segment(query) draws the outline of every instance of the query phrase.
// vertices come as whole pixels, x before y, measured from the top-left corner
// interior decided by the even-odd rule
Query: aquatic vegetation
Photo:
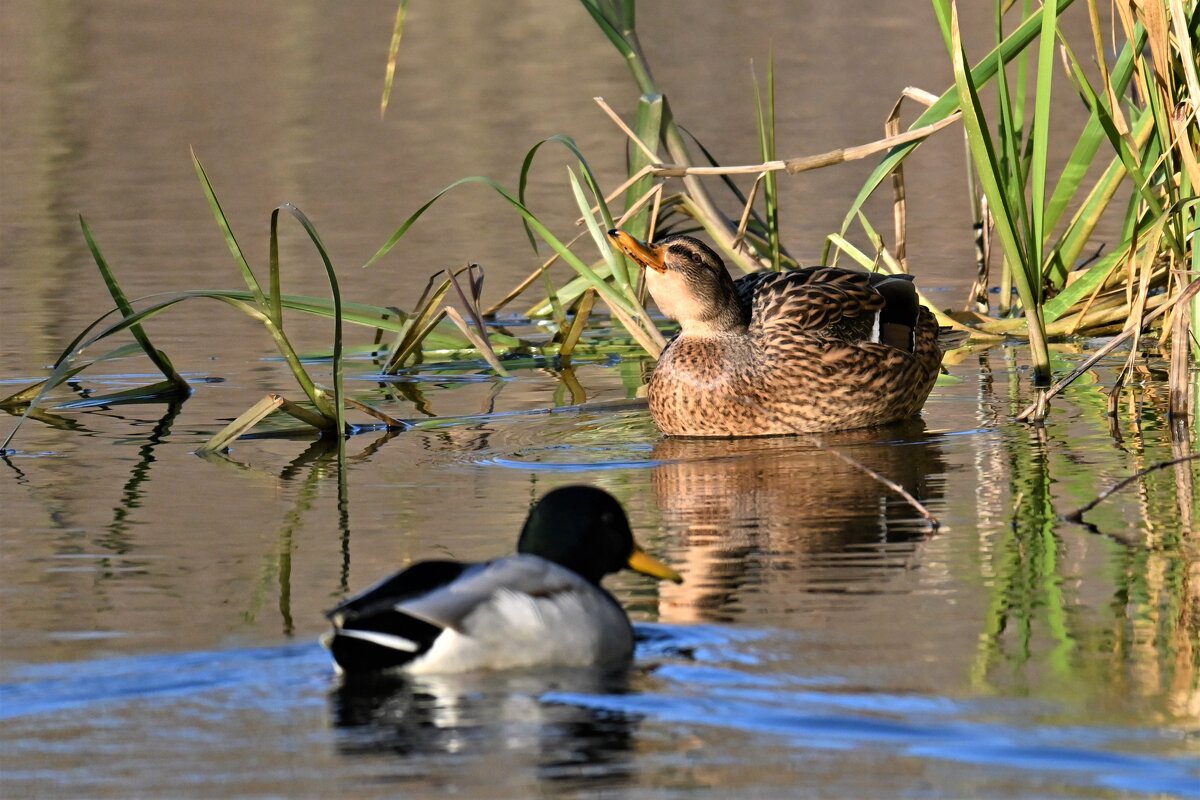
[[[1197,246],[1200,127],[1200,83],[1196,69],[1198,3],[1117,4],[1111,32],[1104,29],[1094,0],[1087,2],[1099,80],[1091,78],[1057,21],[1074,0],[1042,4],[994,2],[996,47],[971,67],[962,44],[956,6],[949,0],[932,0],[953,67],[955,83],[939,95],[908,89],[887,117],[885,140],[806,157],[778,159],[775,152],[774,69],[768,59],[765,99],[756,80],[753,88],[762,164],[720,167],[699,142],[693,142],[708,162],[700,167],[660,85],[655,81],[636,29],[636,0],[580,0],[583,7],[626,62],[641,95],[633,126],[626,125],[599,97],[598,102],[629,139],[629,179],[604,199],[625,198],[628,231],[647,240],[672,227],[703,230],[728,262],[748,271],[796,266],[780,240],[777,178],[884,153],[847,212],[841,229],[828,235],[822,263],[835,264],[843,254],[874,271],[907,272],[903,162],[925,139],[961,121],[969,145],[976,216],[977,278],[964,311],[942,310],[924,301],[941,321],[980,338],[1018,336],[1028,340],[1038,383],[1050,383],[1047,339],[1082,333],[1127,332],[1135,344],[1157,308],[1171,313],[1159,324],[1180,364],[1175,373],[1176,413],[1187,414],[1197,386],[1184,367],[1189,351],[1189,328],[1173,326],[1171,321],[1200,319],[1200,302],[1181,303],[1185,286],[1200,278],[1200,251]],[[581,276],[527,310],[532,316],[547,316],[576,299],[587,285],[606,297],[618,291],[627,302],[612,308],[638,340],[639,312],[627,274],[595,235],[593,212],[612,220],[582,156],[565,137],[555,137],[572,148],[598,203],[583,214],[604,261],[585,268],[558,239],[546,240]],[[1079,132],[1051,124],[1051,90],[1056,48],[1091,116]],[[890,176],[895,186],[893,245],[889,248],[864,213],[863,204]],[[1127,197],[1117,245],[1094,241],[1097,223]],[[703,178],[717,175],[744,210],[738,221],[726,217]],[[1050,178],[1050,136],[1074,145],[1057,181]],[[1001,255],[998,305],[991,310],[988,293],[994,240]],[[900,110],[905,98],[928,106],[905,132],[900,130]],[[536,145],[522,168],[519,212],[544,240],[547,233],[524,206],[524,183]],[[999,106],[990,124],[979,94],[994,83]],[[553,258],[490,309],[501,308],[531,286]],[[856,221],[876,252],[869,254],[846,238]],[[389,250],[427,206],[406,221],[375,258]],[[1117,60],[1110,71],[1102,42],[1111,36]],[[751,189],[744,195],[731,178],[755,174]],[[1036,71],[1030,76],[1029,59],[1036,42]],[[682,186],[674,195],[665,190],[677,178]],[[1012,32],[1004,30],[1012,16],[1019,15]],[[1043,401],[1033,418],[1040,419],[1048,407]],[[572,173],[575,197],[583,205]]]
[[[858,434],[729,441],[657,437],[639,398],[651,360],[586,273],[539,268],[511,299],[483,308],[481,271],[463,263],[413,264],[412,252],[389,253],[371,268],[370,279],[426,292],[416,306],[354,304],[356,268],[379,242],[369,240],[349,270],[333,248],[339,298],[326,288],[309,234],[283,230],[275,280],[230,208],[238,173],[205,161],[230,218],[265,303],[230,270],[227,296],[278,324],[294,360],[262,320],[217,297],[125,322],[166,297],[135,298],[159,277],[135,274],[119,229],[89,211],[83,237],[57,237],[51,255],[89,243],[113,311],[85,339],[111,324],[126,324],[73,358],[57,388],[14,409],[44,424],[22,428],[21,450],[5,452],[5,584],[14,655],[4,667],[5,778],[31,795],[200,792],[344,793],[345,786],[455,786],[480,794],[711,792],[769,796],[806,791],[870,797],[909,790],[948,796],[1195,794],[1199,601],[1195,436],[1167,391],[1167,360],[1135,327],[1107,340],[1069,335],[1069,317],[1046,323],[1050,374],[1077,381],[1047,390],[1055,411],[1043,427],[1011,424],[1035,400],[1020,295],[952,321],[965,328],[1013,325],[1012,342],[952,351],[923,420]],[[330,686],[328,658],[314,643],[325,610],[396,566],[431,558],[478,559],[506,551],[528,503],[554,486],[585,480],[619,495],[649,546],[686,574],[681,587],[612,575],[612,591],[638,623],[635,667],[592,685],[556,672]],[[662,96],[617,104],[644,147],[632,143],[631,189],[603,201],[639,237],[690,226],[678,180],[642,170],[671,159],[661,144]],[[92,303],[100,286],[12,239],[23,312],[17,329],[33,334],[9,362],[53,361],[44,339],[106,310],[52,305],[61,296]],[[514,181],[506,189],[618,297],[640,296],[637,272],[589,244],[592,223],[548,225],[552,203],[605,220],[577,156],[553,140],[537,159],[565,157],[575,175],[526,194]],[[758,262],[789,266],[778,195],[790,176],[763,171],[700,178],[734,227],[754,239]],[[908,259],[885,221],[855,214],[852,232],[830,234],[830,255],[886,270]],[[266,391],[318,419],[314,426],[277,410],[201,460],[188,455]],[[996,75],[979,87],[981,128],[1005,172],[1014,145],[1032,193],[1033,145],[999,139]],[[325,145],[291,106],[280,139],[309,143],[279,155],[311,165]],[[779,160],[770,143],[773,72],[759,87],[752,159]],[[1187,322],[1150,287],[1143,319],[1185,341]],[[886,476],[930,510],[924,520],[861,472]],[[330,425],[294,373],[296,365],[345,418]],[[1113,155],[1101,138],[1096,165],[1062,215],[1060,229]],[[483,182],[460,187],[469,202],[511,204]],[[989,284],[1016,281],[997,238]],[[1128,348],[1138,354],[1129,390],[1111,391]],[[1136,305],[1142,279],[1163,266],[1135,260],[1130,293]],[[1045,18],[1030,26],[1029,76],[1035,73]],[[97,178],[72,172],[45,176],[59,189]],[[1173,348],[1171,366],[1188,386],[1188,349]],[[887,143],[867,157],[886,156],[903,130],[895,108]],[[67,133],[32,129],[52,147],[76,146]],[[1133,195],[1118,183],[1105,230]],[[733,180],[747,195],[733,207],[716,177]],[[286,294],[303,277],[315,278],[314,298]],[[72,72],[45,84],[47,96],[79,82]],[[1074,99],[1059,73],[1051,110]],[[416,223],[444,230],[444,203]],[[402,429],[363,414],[354,400],[394,417]],[[1012,215],[1017,245],[1030,236],[1020,213]],[[89,30],[122,16],[90,11]],[[89,137],[78,149],[83,163],[97,159]],[[157,364],[149,378],[124,364]]]
[[[366,263],[378,264],[446,192],[471,184],[487,186],[517,213],[532,245],[545,244],[553,254],[494,305],[481,307],[482,275],[472,266],[435,273],[413,311],[342,302],[335,273],[313,224],[297,209],[284,205],[272,212],[270,286],[263,290],[246,261],[201,167],[196,166],[216,218],[249,292],[194,292],[156,298],[139,311],[124,297],[86,224],[83,230],[121,319],[100,318],[62,353],[47,380],[0,401],[0,406],[35,416],[47,392],[95,362],[130,353],[121,348],[85,363],[82,349],[127,329],[166,380],[107,401],[127,402],[186,393],[186,385],[163,353],[152,346],[140,323],[182,300],[203,296],[230,304],[264,323],[305,398],[301,404],[274,394],[252,408],[204,447],[216,451],[278,409],[323,432],[346,431],[347,405],[395,428],[403,423],[344,393],[342,385],[343,324],[373,328],[382,375],[396,375],[434,349],[482,357],[497,375],[507,376],[505,358],[528,354],[568,356],[582,345],[624,347],[623,335],[593,335],[597,297],[636,346],[656,358],[666,342],[644,304],[645,288],[603,232],[618,225],[649,242],[665,231],[703,230],[728,262],[747,272],[797,266],[781,239],[778,182],[782,177],[873,156],[882,156],[845,214],[841,229],[827,235],[822,262],[835,265],[843,255],[870,269],[888,273],[907,273],[903,162],[923,141],[961,122],[969,144],[979,232],[976,282],[964,311],[940,309],[922,298],[940,322],[984,340],[1013,335],[1028,340],[1037,382],[1045,388],[1050,380],[1048,340],[1080,333],[1120,333],[1134,345],[1111,404],[1138,356],[1141,333],[1154,323],[1171,342],[1172,413],[1192,416],[1200,378],[1187,364],[1199,349],[1189,346],[1200,303],[1184,290],[1200,278],[1197,203],[1200,89],[1195,60],[1200,3],[1118,4],[1108,32],[1093,0],[1087,0],[1098,78],[1091,75],[1057,20],[1074,1],[994,3],[995,48],[972,65],[963,47],[956,7],[950,0],[932,0],[956,79],[939,95],[907,90],[887,116],[885,139],[798,158],[777,158],[774,68],[769,57],[765,85],[753,84],[761,164],[719,166],[700,142],[687,138],[652,71],[636,30],[636,0],[580,0],[582,7],[627,63],[641,97],[631,125],[597,99],[628,141],[628,179],[606,194],[573,138],[551,135],[528,149],[515,192],[482,175],[456,180],[407,217]],[[583,230],[569,239],[553,232],[531,207],[526,191],[531,167],[545,144],[561,145],[575,158],[566,180]],[[279,290],[277,231],[280,210],[298,220],[323,260],[333,298],[288,297]],[[318,386],[291,345],[283,326],[283,309],[333,319],[333,387]],[[1090,114],[1081,131],[1052,126],[1051,78],[1056,48]],[[553,322],[550,341],[521,339],[489,327],[489,320],[536,286],[546,294],[522,311],[526,317]],[[865,201],[890,177],[895,189],[891,246],[863,212]],[[398,3],[380,108],[386,109],[408,6]],[[1106,249],[1094,241],[1098,221],[1120,212],[1121,242]],[[706,179],[717,177],[743,209],[737,221],[726,216]],[[1062,172],[1052,180],[1049,155],[1052,135],[1074,143]],[[999,303],[989,307],[992,241],[1000,252]],[[899,122],[904,99],[928,106],[904,131]],[[1040,420],[1057,390],[1050,388],[1022,419]],[[556,286],[547,270],[561,260],[576,277]],[[990,123],[979,92],[994,85],[998,106]],[[1117,56],[1110,70],[1106,63],[1103,40],[1111,35]],[[871,246],[865,249],[850,240],[856,224]],[[755,181],[744,195],[733,178],[752,175]],[[581,256],[579,243],[589,238],[598,256]]]
[[[303,405],[273,393],[257,403],[199,449],[201,454],[216,451],[277,409],[323,432],[346,430],[344,412],[347,404],[380,420],[385,426],[398,428],[404,425],[365,403],[346,397],[343,387],[342,340],[344,313],[336,274],[318,233],[304,213],[287,204],[272,211],[270,225],[270,261],[268,290],[263,289],[235,237],[203,167],[193,154],[194,166],[217,223],[246,283],[248,292],[193,290],[141,298],[149,302],[137,311],[120,288],[85,219],[79,219],[90,249],[117,307],[94,321],[67,346],[54,364],[49,378],[0,401],[0,407],[14,411],[23,410],[22,419],[53,389],[92,364],[130,353],[129,347],[119,348],[101,357],[81,362],[80,357],[88,348],[117,333],[130,330],[139,346],[167,379],[163,382],[130,392],[89,398],[89,405],[150,401],[187,395],[189,388],[164,353],[154,348],[140,323],[182,302],[199,298],[218,300],[263,323],[308,402]],[[283,294],[280,281],[278,226],[281,211],[299,221],[322,260],[331,290],[331,300],[323,302],[308,298],[288,298]],[[332,363],[334,386],[330,389],[320,386],[312,377],[288,337],[284,325],[284,308],[314,313],[314,304],[334,319]],[[358,323],[383,324],[388,311],[379,309],[354,314]],[[18,429],[14,426],[3,446],[7,446]],[[117,312],[122,317],[116,322],[107,321]]]
[[[349,434],[361,428],[345,421],[346,410],[361,412],[374,420],[372,427],[402,430],[412,426],[345,392],[343,327],[348,324],[373,330],[376,341],[368,350],[379,362],[381,375],[394,375],[429,352],[460,358],[462,354],[478,354],[501,376],[509,375],[496,351],[567,358],[581,346],[588,351],[626,349],[626,341],[607,330],[585,338],[584,328],[596,290],[585,291],[571,320],[562,313],[558,330],[548,341],[531,342],[489,328],[480,305],[484,274],[476,264],[433,274],[411,314],[395,308],[343,302],[336,272],[314,224],[296,207],[286,204],[270,212],[269,279],[265,289],[247,260],[201,163],[193,156],[194,165],[215,220],[247,286],[246,290],[194,290],[154,295],[132,301],[127,298],[85,219],[79,218],[83,233],[115,307],[89,324],[57,357],[49,377],[0,400],[0,408],[20,416],[0,448],[6,448],[26,417],[46,418],[41,405],[53,390],[95,364],[143,351],[166,380],[151,385],[87,398],[86,406],[184,399],[191,390],[164,352],[154,347],[141,324],[182,302],[197,299],[219,300],[263,324],[305,398],[303,402],[288,399],[280,393],[270,393],[223,428],[197,451],[202,455],[218,452],[278,411],[324,434]],[[282,287],[278,237],[281,211],[299,222],[321,259],[332,293],[328,298],[284,294]],[[284,322],[284,311],[333,320],[332,350],[316,357],[332,367],[333,387],[321,386],[305,365],[307,359],[292,346]],[[661,349],[662,337],[635,299],[637,321],[612,305],[641,349]],[[128,329],[136,341],[93,358],[82,357],[89,348]],[[470,322],[446,299],[452,287]],[[382,343],[383,333],[395,334],[392,344]],[[535,229],[545,230],[530,213]],[[609,292],[615,303],[628,302]]]

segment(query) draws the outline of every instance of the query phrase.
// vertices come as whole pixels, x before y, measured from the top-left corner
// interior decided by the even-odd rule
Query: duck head
[[[606,575],[626,568],[660,579],[682,582],[681,576],[668,566],[646,553],[635,541],[624,510],[617,500],[602,490],[586,486],[567,486],[548,492],[532,509],[523,528],[517,547],[519,553],[536,555],[566,567],[596,584]]]
[[[704,243],[690,236],[678,235],[667,237],[651,245],[644,243],[622,230],[614,229],[607,232],[612,244],[644,269],[647,288],[659,308],[666,316],[679,322],[684,335],[714,335],[743,332],[747,323],[733,282],[720,256]]]

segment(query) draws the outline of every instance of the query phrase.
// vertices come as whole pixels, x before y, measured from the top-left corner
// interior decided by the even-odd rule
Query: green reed
[[[931,0],[950,56],[955,80],[912,124],[907,132],[869,145],[801,158],[778,160],[774,152],[774,123],[755,85],[762,164],[722,169],[696,168],[661,87],[656,83],[636,33],[635,0],[579,0],[626,62],[640,91],[664,105],[659,143],[674,163],[653,165],[649,174],[665,180],[681,178],[681,195],[664,206],[660,227],[678,213],[698,224],[744,269],[780,266],[776,176],[836,164],[874,152],[886,152],[851,204],[840,231],[830,235],[829,244],[867,266],[903,270],[903,210],[896,213],[895,258],[862,213],[865,202],[927,137],[959,117],[966,132],[978,192],[986,198],[990,228],[1003,256],[999,282],[1002,290],[1015,285],[1021,304],[1014,308],[1003,290],[997,315],[943,311],[939,319],[982,335],[1019,335],[1028,339],[1037,379],[1045,383],[1051,375],[1046,338],[1082,332],[1140,329],[1143,316],[1152,309],[1177,303],[1186,284],[1200,278],[1200,255],[1196,241],[1200,94],[1196,64],[1199,5],[1196,1],[1116,5],[1115,31],[1104,29],[1094,0],[1086,0],[1099,79],[1091,78],[1057,20],[1075,0],[1058,0],[1039,5],[994,0],[995,48],[972,66],[966,59],[953,0]],[[748,206],[741,227],[720,213],[701,176],[755,174],[765,183],[766,223],[746,229],[745,221],[758,215]],[[1075,89],[1091,114],[1081,131],[1064,130],[1052,117],[1052,72],[1057,69],[1056,50],[1061,51]],[[1093,236],[1100,219],[1125,197],[1121,241],[1102,255],[1080,262],[1099,247]],[[1056,178],[1051,179],[1051,139],[1066,139],[1072,153]],[[854,222],[860,223],[877,252],[865,253],[845,238]],[[998,106],[990,122],[979,99],[982,88],[994,83]],[[1117,41],[1117,61],[1109,71],[1102,42]],[[1199,302],[1182,312],[1200,321]],[[1020,14],[1011,32],[1005,32],[1007,18]],[[1176,348],[1189,347],[1185,335],[1173,343]],[[1035,50],[1035,70],[1029,71],[1030,50]],[[773,74],[768,73],[768,96],[773,95]],[[1015,86],[1008,74],[1016,66]]]
[[[30,417],[61,427],[70,427],[70,420],[48,413],[43,406],[53,390],[97,363],[144,353],[166,379],[158,383],[59,405],[61,409],[186,398],[191,389],[166,354],[153,346],[143,324],[183,302],[197,299],[216,300],[263,324],[305,399],[293,401],[276,392],[265,396],[204,443],[197,452],[203,456],[219,452],[274,413],[283,413],[339,441],[357,429],[346,422],[347,409],[373,417],[375,426],[396,430],[412,427],[344,391],[345,325],[372,330],[377,341],[348,349],[368,352],[382,361],[382,374],[394,374],[426,356],[453,358],[478,353],[499,376],[508,375],[500,355],[524,353],[538,358],[637,349],[658,353],[664,341],[640,303],[623,264],[608,247],[602,228],[615,225],[583,157],[580,169],[603,218],[596,222],[577,177],[570,175],[577,202],[590,221],[589,231],[606,258],[593,270],[556,239],[532,213],[525,210],[529,229],[542,237],[595,285],[583,292],[572,321],[565,318],[556,336],[550,342],[530,341],[489,329],[480,305],[484,275],[476,265],[434,273],[414,311],[343,301],[337,274],[315,225],[298,209],[288,203],[271,211],[268,274],[265,288],[248,261],[202,164],[192,155],[195,168],[215,221],[247,287],[243,290],[197,290],[157,294],[131,301],[124,293],[89,224],[80,218],[83,234],[115,306],[83,329],[58,356],[49,377],[0,400],[0,407],[20,417],[0,448],[7,448],[23,420]],[[331,290],[328,298],[284,294],[278,243],[281,213],[299,222],[321,260]],[[321,386],[304,363],[312,358],[296,352],[285,325],[285,312],[333,321],[332,349],[318,355],[332,367],[333,387]],[[632,336],[629,341],[610,331],[598,336],[583,330],[595,296],[601,296]],[[127,330],[135,339],[99,356],[84,358],[89,349]],[[429,204],[410,219],[376,257],[382,256]],[[525,205],[495,184],[500,194],[522,210]],[[613,289],[598,272],[620,276]],[[555,137],[574,152],[579,153],[569,138]],[[390,346],[379,341],[388,332],[395,336]],[[459,303],[447,302],[452,289]]]
[[[0,401],[0,408],[23,413],[0,449],[7,448],[22,421],[34,412],[52,390],[90,366],[104,360],[127,356],[140,348],[167,380],[150,386],[87,399],[88,405],[154,401],[187,395],[189,388],[165,353],[153,347],[142,323],[185,301],[201,298],[220,301],[263,323],[309,404],[303,405],[273,394],[257,404],[199,448],[201,454],[217,451],[277,409],[327,434],[347,431],[344,414],[346,402],[394,427],[401,423],[362,403],[346,398],[343,386],[343,324],[346,320],[336,273],[321,239],[312,223],[300,210],[288,204],[271,212],[269,282],[265,291],[245,257],[205,171],[193,154],[194,166],[215,219],[246,284],[247,292],[202,290],[167,293],[139,299],[139,310],[125,295],[86,220],[80,219],[85,239],[116,307],[92,322],[59,355],[49,377]],[[280,212],[293,217],[305,231],[323,263],[332,295],[326,303],[312,298],[287,299],[281,288],[278,237]],[[311,376],[288,338],[284,325],[284,309],[290,307],[311,313],[318,306],[329,313],[334,323],[332,360],[333,388],[321,387]],[[96,358],[82,359],[85,350],[127,329],[134,336],[136,347],[122,346]],[[360,310],[354,321],[375,326],[387,312],[374,308],[364,316]]]
[[[485,185],[516,212],[534,249],[549,247],[549,256],[488,309],[481,305],[482,277],[472,266],[435,273],[413,311],[343,302],[334,268],[312,222],[289,204],[272,211],[268,286],[264,290],[247,261],[202,167],[194,162],[210,207],[247,287],[246,291],[192,291],[128,301],[85,221],[82,230],[116,307],[84,330],[63,352],[46,380],[0,401],[4,409],[37,416],[47,393],[91,364],[144,351],[166,379],[154,385],[95,398],[93,402],[135,402],[186,394],[188,387],[164,353],[154,348],[141,324],[179,302],[201,297],[227,304],[263,323],[304,397],[301,403],[271,394],[202,448],[219,450],[266,416],[281,410],[326,433],[347,433],[347,406],[395,428],[403,424],[343,391],[344,324],[372,329],[384,374],[397,374],[433,354],[477,354],[500,376],[507,375],[506,359],[519,355],[566,355],[627,346],[623,335],[590,333],[594,301],[600,300],[638,348],[656,357],[666,342],[646,309],[638,272],[610,247],[603,231],[618,224],[647,239],[668,228],[701,230],[742,270],[793,266],[781,237],[778,180],[792,174],[874,156],[881,158],[847,210],[841,229],[826,237],[825,262],[845,255],[867,268],[906,272],[902,170],[906,159],[924,140],[962,121],[978,189],[990,212],[986,220],[1003,256],[998,284],[1016,287],[1020,304],[1012,306],[1005,291],[995,312],[934,310],[941,322],[983,337],[1027,337],[1038,380],[1050,378],[1047,339],[1082,332],[1120,332],[1137,342],[1145,320],[1157,317],[1173,333],[1172,411],[1186,415],[1200,388],[1186,366],[1193,322],[1200,322],[1200,300],[1173,310],[1200,275],[1197,214],[1200,83],[1195,62],[1200,0],[1118,5],[1111,30],[1103,28],[1095,0],[1086,0],[1093,37],[1081,47],[1067,40],[1057,19],[1075,0],[994,2],[995,48],[972,65],[966,56],[953,0],[930,0],[951,60],[955,80],[901,133],[898,102],[888,120],[889,135],[876,142],[798,158],[776,157],[775,76],[769,57],[765,88],[752,80],[761,163],[722,168],[700,141],[686,137],[637,37],[635,0],[579,0],[583,8],[624,59],[640,94],[632,127],[618,120],[628,140],[628,181],[606,194],[573,138],[550,135],[526,152],[515,192],[482,175],[456,180],[411,214],[366,263],[381,261],[445,192],[470,184]],[[580,232],[570,237],[551,231],[532,208],[526,190],[530,171],[544,144],[560,145],[573,157],[562,192],[579,211]],[[291,297],[281,292],[277,237],[280,211],[300,223],[323,262],[332,297]],[[333,320],[332,387],[319,386],[289,342],[283,311]],[[539,285],[546,293],[523,310],[530,316],[554,321],[552,341],[527,341],[487,328],[487,318]],[[1080,131],[1061,130],[1052,117],[1051,75],[1058,49],[1090,116]],[[863,212],[865,202],[890,176],[898,186],[891,246]],[[1094,233],[1101,217],[1122,213],[1122,241],[1099,255]],[[404,0],[398,4],[381,108],[386,108],[406,11]],[[136,341],[87,361],[83,350],[127,329]],[[739,220],[728,218],[706,180],[715,177],[743,209]],[[1058,176],[1051,178],[1051,139],[1068,138],[1071,154]],[[1100,77],[1091,76],[1075,50],[1094,52]],[[561,261],[575,276],[556,285],[548,270]],[[986,112],[979,93],[994,84],[997,110]],[[1103,42],[1116,41],[1118,59],[1107,69]],[[871,246],[865,249],[848,239],[856,223]],[[756,176],[748,195],[733,181],[736,176]],[[987,259],[975,267],[986,279]]]

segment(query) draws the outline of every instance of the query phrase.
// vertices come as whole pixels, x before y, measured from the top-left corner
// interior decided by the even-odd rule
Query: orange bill
[[[642,242],[626,232],[619,229],[608,230],[608,236],[615,246],[635,262],[643,267],[653,269],[661,273],[667,271],[660,248]]]

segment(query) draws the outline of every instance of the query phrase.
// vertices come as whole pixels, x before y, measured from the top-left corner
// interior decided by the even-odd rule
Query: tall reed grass
[[[746,271],[794,266],[780,237],[778,177],[878,155],[883,156],[851,203],[840,230],[829,234],[823,260],[834,263],[843,254],[871,269],[907,271],[903,165],[926,138],[961,124],[967,143],[980,227],[976,285],[962,310],[932,308],[943,323],[982,337],[1015,336],[1027,340],[1037,382],[1046,387],[1051,379],[1048,340],[1079,333],[1121,333],[1136,344],[1148,322],[1158,319],[1172,350],[1187,359],[1194,321],[1200,320],[1200,303],[1183,304],[1184,289],[1200,277],[1196,237],[1200,90],[1196,64],[1199,5],[1195,0],[1120,1],[1106,26],[1095,0],[1085,0],[1091,37],[1081,45],[1068,39],[1058,19],[1075,1],[996,0],[992,5],[995,47],[972,64],[963,46],[956,4],[951,0],[931,0],[955,79],[941,94],[908,93],[928,106],[905,131],[899,131],[899,103],[888,118],[889,135],[878,141],[809,156],[781,159],[775,154],[774,71],[768,58],[766,89],[753,84],[762,163],[720,167],[700,142],[686,138],[662,87],[655,80],[636,28],[636,0],[579,0],[586,12],[623,58],[641,95],[632,126],[599,101],[629,139],[629,179],[603,199],[583,157],[571,143],[596,202],[581,220],[611,219],[604,204],[624,196],[627,216],[649,235],[672,226],[702,228],[731,262]],[[576,241],[549,240],[524,203],[524,183],[535,147],[522,168],[519,213],[580,276],[528,308],[529,314],[550,316],[590,287],[608,299],[614,292],[628,301],[613,310],[620,318],[633,312],[631,334],[644,318],[635,304],[628,275],[599,240],[603,262],[585,267],[569,250]],[[863,212],[866,202],[890,175],[896,186],[893,244],[890,248]],[[1058,69],[1090,112],[1085,125],[1074,131],[1054,118],[1053,76]],[[739,220],[727,218],[706,179],[716,177],[744,208]],[[1177,385],[1189,379],[1186,370],[1176,369],[1173,414],[1191,415],[1195,389]],[[1120,214],[1119,242],[1098,242],[1095,231],[1102,217]],[[987,303],[992,251],[999,253],[999,301],[993,309]],[[490,309],[496,311],[532,286],[554,258]],[[876,250],[866,253],[846,238],[857,224]],[[746,195],[732,180],[739,175],[757,176]],[[376,258],[393,245],[425,208],[406,221]],[[1056,174],[1050,151],[1071,152]],[[982,90],[994,89],[996,109],[984,109]],[[584,206],[577,185],[572,195]]]
[[[778,181],[798,173],[871,157],[880,159],[850,204],[840,229],[827,235],[823,261],[847,257],[870,269],[907,271],[903,166],[926,138],[961,126],[968,144],[979,223],[979,263],[970,266],[978,281],[963,310],[932,308],[941,322],[980,337],[1016,336],[1027,340],[1039,384],[1051,381],[1048,340],[1077,333],[1117,333],[1131,342],[1130,369],[1148,323],[1160,324],[1160,340],[1171,339],[1172,414],[1195,419],[1196,371],[1189,368],[1200,304],[1187,289],[1200,281],[1197,188],[1200,184],[1200,81],[1196,64],[1200,0],[1117,0],[1113,19],[1105,24],[1096,0],[1085,0],[1091,36],[1083,43],[1068,40],[1058,19],[1076,0],[994,0],[995,47],[973,63],[965,50],[954,0],[931,0],[955,79],[940,95],[910,90],[887,115],[887,136],[877,141],[807,156],[779,159],[776,150],[774,62],[768,54],[765,84],[752,81],[761,163],[721,167],[700,142],[685,135],[637,37],[636,0],[579,0],[584,11],[625,60],[640,97],[629,125],[600,98],[599,104],[621,130],[628,153],[628,177],[607,194],[573,138],[555,134],[532,146],[523,160],[516,191],[482,175],[456,180],[407,217],[366,264],[378,264],[447,191],[481,184],[516,212],[533,246],[546,245],[551,255],[493,305],[482,308],[482,274],[472,266],[436,273],[412,312],[342,301],[335,271],[316,229],[304,214],[288,204],[272,211],[268,287],[259,284],[198,161],[197,174],[247,291],[195,291],[128,300],[85,220],[80,225],[115,307],[90,325],[61,353],[47,379],[0,401],[0,407],[30,416],[54,388],[93,364],[141,349],[165,378],[157,384],[95,399],[110,402],[134,402],[186,395],[188,387],[167,356],[151,344],[142,324],[180,302],[200,297],[222,302],[263,323],[304,397],[299,403],[271,394],[204,446],[219,450],[267,415],[279,409],[326,433],[345,434],[347,407],[367,414],[386,427],[404,424],[346,393],[342,384],[344,324],[372,329],[388,375],[407,369],[428,347],[475,351],[502,377],[505,351],[567,356],[585,344],[585,328],[598,298],[637,346],[655,358],[666,341],[646,309],[638,275],[610,245],[603,231],[618,225],[648,239],[667,229],[700,229],[742,271],[795,266],[781,235]],[[546,144],[565,148],[573,162],[564,178],[582,230],[570,237],[553,232],[531,207],[526,191],[530,170]],[[280,285],[277,232],[281,211],[301,225],[322,260],[330,286],[330,298],[285,296]],[[333,387],[318,385],[290,343],[284,324],[284,311],[332,319]],[[553,320],[556,332],[551,343],[530,343],[488,328],[487,317],[510,307],[537,286],[545,293],[522,304],[528,316]],[[1054,115],[1053,73],[1062,68],[1090,116],[1080,130],[1067,130]],[[891,246],[864,213],[865,202],[890,176],[895,192]],[[386,108],[408,4],[398,3],[381,109]],[[127,329],[136,341],[88,360],[83,351]],[[1120,216],[1120,242],[1097,242],[1098,221],[1113,213]],[[987,306],[991,250],[999,252],[999,303]],[[910,98],[927,106],[906,130],[900,131],[900,104]],[[743,209],[737,220],[724,215],[716,192],[728,192]],[[561,261],[575,277],[555,285],[548,270]],[[1022,418],[1043,417],[1056,386]],[[872,246],[865,251],[847,238],[857,225]],[[1071,151],[1055,176],[1050,151]],[[996,106],[985,109],[982,90],[995,88]],[[745,194],[733,179],[755,176]]]
[[[1174,309],[1187,285],[1200,278],[1200,256],[1196,242],[1200,89],[1196,63],[1199,3],[1174,0],[1114,3],[1115,17],[1106,29],[1095,0],[1086,0],[1091,39],[1083,44],[1095,63],[1085,64],[1057,21],[1074,0],[1050,0],[1040,5],[996,0],[993,7],[996,47],[972,65],[963,47],[956,5],[952,0],[931,0],[956,78],[904,132],[865,146],[795,159],[776,160],[771,120],[758,103],[762,164],[724,168],[695,168],[663,97],[667,120],[661,143],[676,163],[652,166],[650,173],[664,179],[680,177],[685,198],[668,209],[691,215],[719,244],[738,247],[743,268],[779,267],[778,206],[768,190],[760,236],[739,237],[731,221],[715,211],[700,176],[756,173],[762,177],[828,166],[879,152],[886,153],[851,204],[841,229],[828,237],[835,248],[884,270],[903,270],[904,208],[897,208],[893,255],[863,214],[864,203],[926,138],[961,118],[978,191],[988,211],[984,238],[999,241],[1001,289],[1015,285],[1020,302],[1012,304],[1003,290],[998,308],[944,313],[941,319],[981,335],[1021,336],[1028,340],[1037,378],[1044,384],[1051,378],[1046,339],[1076,333],[1124,330],[1136,339],[1153,308],[1172,309],[1161,329],[1171,331],[1170,319],[1200,317],[1200,304]],[[640,90],[662,97],[635,32],[635,0],[580,0],[626,61]],[[1052,119],[1052,73],[1065,67],[1072,87],[1090,111],[1082,130],[1073,131]],[[1123,203],[1121,240],[1097,258],[1096,225],[1115,203]],[[873,258],[850,246],[845,237],[853,223],[859,223],[878,251]],[[1070,150],[1070,156],[1054,180],[1049,156],[1053,136],[1057,150]],[[997,106],[989,122],[979,92],[994,83]],[[1173,351],[1186,353],[1190,349],[1187,334],[1171,342]],[[1113,41],[1111,70],[1104,42]],[[987,262],[975,266],[986,275]]]

